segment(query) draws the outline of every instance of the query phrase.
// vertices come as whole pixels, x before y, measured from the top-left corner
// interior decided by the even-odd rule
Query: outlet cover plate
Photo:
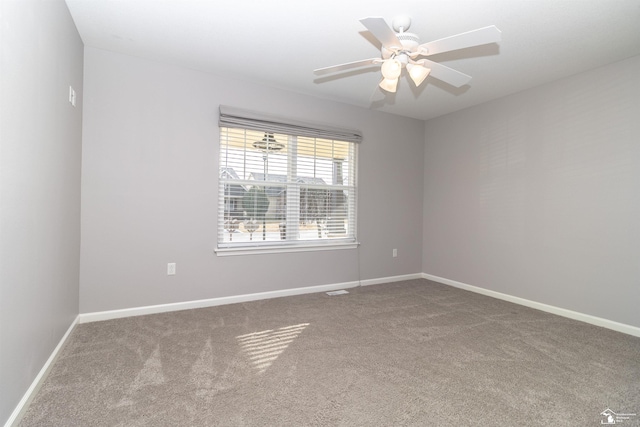
[[[176,263],[168,263],[167,266],[167,275],[175,275],[176,273]]]

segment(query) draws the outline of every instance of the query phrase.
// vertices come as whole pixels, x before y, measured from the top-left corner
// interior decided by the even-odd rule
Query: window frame
[[[220,133],[217,204],[218,211],[215,253],[220,256],[292,252],[319,251],[357,248],[359,244],[357,238],[357,199],[358,191],[357,174],[358,148],[361,137],[360,132],[339,129],[337,133],[332,131],[337,129],[296,121],[294,126],[288,126],[288,119],[276,118],[257,113],[221,106],[219,126]],[[242,177],[229,175],[229,168],[224,155],[229,155],[230,147],[228,140],[223,144],[223,138],[228,138],[230,130],[244,132],[245,146],[243,153],[247,154],[247,131],[265,131],[265,137],[268,129],[273,129],[273,123],[277,123],[278,133],[287,137],[286,157],[287,165],[287,178],[285,182],[269,180],[269,173],[265,166],[264,181],[259,181],[265,187],[276,184],[285,187],[285,196],[289,202],[295,199],[295,203],[289,203],[296,210],[285,214],[284,223],[291,225],[293,220],[297,223],[290,233],[286,226],[284,240],[258,240],[233,242],[225,240],[225,221],[232,218],[224,208],[228,200],[228,186],[248,184],[245,170]],[[300,191],[305,188],[332,191],[345,191],[349,196],[346,206],[346,237],[334,237],[302,239],[296,231],[300,222]],[[348,163],[347,183],[342,184],[307,183],[299,180],[304,177],[297,175],[295,166],[293,166],[293,181],[291,173],[291,163],[295,164],[304,155],[297,155],[297,138],[311,138],[316,143],[329,141],[333,144],[348,144],[348,155],[345,159]],[[313,161],[320,159],[326,162],[328,158],[314,153]],[[223,118],[230,111],[234,114],[231,122]],[[240,124],[235,121],[238,115],[242,116]],[[256,125],[255,117],[260,119]],[[246,218],[245,210],[242,218]],[[331,217],[327,215],[325,222]],[[315,226],[320,230],[318,222]],[[250,183],[256,185],[255,180]]]

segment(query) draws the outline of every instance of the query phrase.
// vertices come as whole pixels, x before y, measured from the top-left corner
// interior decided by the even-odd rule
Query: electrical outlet
[[[168,263],[167,266],[167,275],[175,275],[176,273],[176,263]]]
[[[392,256],[395,257],[397,257],[397,250],[395,247],[392,252]]]

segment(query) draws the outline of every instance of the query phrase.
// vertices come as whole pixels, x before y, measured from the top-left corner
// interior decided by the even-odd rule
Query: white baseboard
[[[63,346],[78,322],[78,315],[71,324],[56,347],[39,372],[10,416],[5,423],[5,427],[10,427],[17,424],[24,414],[30,402],[46,377],[53,364]]]
[[[423,278],[422,273],[417,273],[415,274],[411,274],[395,276],[386,277],[382,278],[361,280],[359,285],[364,286],[375,285],[400,281],[418,279]]]
[[[640,337],[640,328],[606,319],[525,299],[425,273],[411,274],[333,284],[281,290],[200,300],[114,310],[80,314],[76,320],[79,323],[85,323],[127,317],[223,305],[304,294],[324,292],[361,286],[367,286],[422,278],[525,306],[569,318],[635,336]]]
[[[358,281],[342,283],[281,290],[225,297],[207,299],[149,306],[138,307],[90,313],[84,313],[79,315],[79,323],[85,323],[135,316],[208,307],[253,301],[274,298],[331,291],[356,287],[360,285]]]
[[[366,286],[415,279],[419,279],[423,277],[422,273],[411,274],[333,284],[281,290],[225,297],[156,305],[130,308],[88,313],[83,313],[79,315],[79,323],[86,323],[135,316],[208,307],[266,299],[313,293],[317,293],[350,288],[361,286]]]
[[[422,273],[421,277],[430,280],[462,289],[521,305],[547,312],[564,317],[580,321],[609,329],[630,335],[640,337],[640,328],[633,326],[590,315],[537,302],[486,289],[444,278],[432,275],[426,273]]]

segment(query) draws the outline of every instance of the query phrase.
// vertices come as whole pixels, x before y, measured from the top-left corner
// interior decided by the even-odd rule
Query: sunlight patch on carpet
[[[268,330],[241,335],[236,337],[240,346],[247,355],[252,365],[261,374],[265,372],[272,364],[301,333],[310,323],[304,323],[302,324],[294,325],[280,328],[276,330]]]

